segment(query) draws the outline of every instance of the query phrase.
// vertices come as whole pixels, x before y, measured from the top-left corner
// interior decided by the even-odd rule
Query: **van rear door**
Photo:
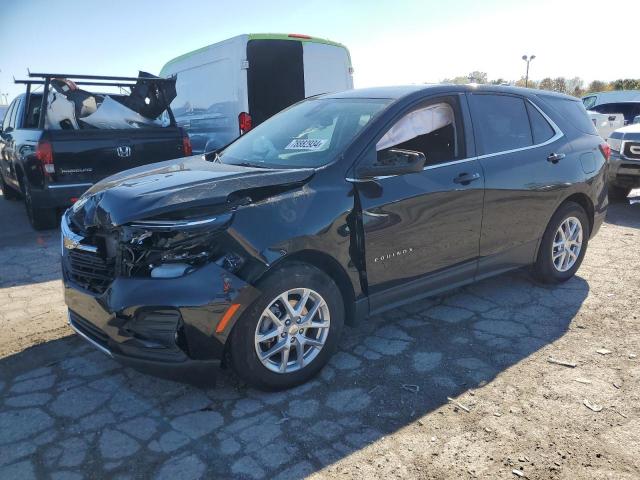
[[[247,76],[249,107],[253,126],[257,125],[287,107],[305,98],[305,85],[303,51],[302,42],[289,40],[269,39],[248,40],[247,47],[247,58],[249,65]]]

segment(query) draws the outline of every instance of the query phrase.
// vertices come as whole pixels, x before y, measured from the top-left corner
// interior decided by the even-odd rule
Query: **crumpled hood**
[[[205,160],[200,155],[143,166],[125,171],[109,177],[91,187],[71,208],[71,214],[77,222],[87,228],[100,225],[105,226],[118,226],[132,221],[145,219],[178,210],[224,204],[231,193],[262,187],[278,186],[301,183],[310,178],[314,174],[314,169],[266,169],[214,163]]]

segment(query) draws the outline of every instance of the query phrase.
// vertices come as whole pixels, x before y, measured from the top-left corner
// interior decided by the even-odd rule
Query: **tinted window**
[[[17,102],[14,100],[11,104],[8,110],[5,115],[3,122],[3,130],[7,130],[14,109]]]
[[[542,96],[544,100],[548,103],[566,120],[579,130],[585,133],[596,135],[598,134],[581,101],[577,100],[566,99],[561,97],[549,96]]]
[[[29,107],[28,112],[25,112],[26,117],[23,120],[23,128],[37,128],[39,124],[39,114],[41,106],[41,95],[32,95],[29,103]]]
[[[9,122],[9,126],[15,129],[16,127],[16,119],[17,119],[20,108],[20,99],[17,99],[14,101],[15,105],[12,112],[11,113],[11,117]]]
[[[502,95],[486,95],[477,94],[469,96],[473,119],[474,127],[477,137],[478,146],[482,154],[488,154],[521,148],[533,145],[532,136],[524,100],[518,97]]]
[[[526,105],[530,121],[534,144],[539,144],[548,140],[554,136],[555,132],[548,122],[538,110],[534,106],[527,102]]]

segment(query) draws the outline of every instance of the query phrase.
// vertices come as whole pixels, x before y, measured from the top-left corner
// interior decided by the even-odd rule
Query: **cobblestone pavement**
[[[376,317],[355,328],[346,328],[339,352],[315,380],[287,392],[264,393],[245,388],[230,372],[222,372],[216,388],[204,389],[147,376],[119,365],[73,335],[65,323],[58,262],[59,233],[34,234],[26,224],[21,204],[0,200],[0,322],[0,479],[159,478],[163,479],[344,477],[349,478],[514,478],[515,468],[528,478],[640,478],[640,420],[639,400],[640,308],[640,205],[614,204],[603,229],[590,245],[579,276],[558,287],[535,284],[524,271],[517,271]],[[577,363],[576,369],[548,363],[548,356]],[[595,352],[602,347],[612,352],[604,355]]]

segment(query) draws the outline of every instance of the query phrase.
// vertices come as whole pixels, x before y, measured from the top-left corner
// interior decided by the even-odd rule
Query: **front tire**
[[[328,361],[336,350],[344,322],[344,306],[341,293],[334,281],[319,269],[307,264],[295,263],[280,268],[270,274],[256,285],[262,294],[243,314],[234,327],[230,340],[231,362],[236,373],[251,386],[266,390],[278,390],[290,388],[305,382],[317,374]]]
[[[533,268],[533,274],[540,281],[544,283],[563,283],[573,277],[580,266],[586,252],[590,233],[590,227],[587,215],[583,208],[578,204],[573,202],[566,202],[560,206],[551,219],[543,236],[539,249],[537,258]]]

